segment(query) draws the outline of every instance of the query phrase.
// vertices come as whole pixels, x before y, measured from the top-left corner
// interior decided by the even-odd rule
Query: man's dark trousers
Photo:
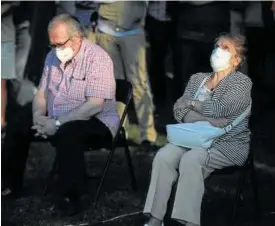
[[[49,137],[49,140],[56,149],[56,154],[58,163],[59,185],[61,194],[65,196],[71,196],[73,193],[78,194],[83,191],[85,174],[84,152],[87,147],[98,148],[104,144],[112,142],[112,135],[107,126],[95,117],[92,117],[88,120],[72,121],[61,125],[54,136]],[[3,145],[2,154],[2,179],[15,193],[21,190],[23,186],[23,181],[25,165],[28,157],[28,152],[31,142],[35,140],[34,135],[35,131],[31,129],[33,123],[32,114],[32,107],[30,103],[22,108],[14,118],[8,123],[6,137]]]

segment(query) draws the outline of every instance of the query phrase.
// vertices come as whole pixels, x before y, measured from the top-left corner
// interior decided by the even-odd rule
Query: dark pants
[[[167,79],[166,74],[167,70],[166,65],[166,60],[168,55],[169,47],[172,51],[174,50],[173,45],[175,37],[175,28],[174,24],[170,21],[160,21],[150,16],[147,16],[146,23],[146,28],[148,36],[148,40],[150,44],[149,64],[149,76],[155,104],[161,104],[163,107],[163,103],[166,98],[166,87]]]
[[[94,117],[89,120],[73,121],[63,124],[57,131],[55,135],[49,138],[50,142],[56,147],[56,154],[58,163],[60,188],[63,195],[69,195],[74,192],[82,192],[84,185],[85,171],[84,152],[87,147],[98,148],[102,146],[102,144],[107,144],[112,142],[112,135],[108,128],[100,121]],[[31,128],[32,124],[32,114],[31,103],[21,108],[16,117],[9,122],[2,152],[2,177],[7,185],[11,187],[13,191],[18,191],[22,188],[23,182],[24,171],[30,144],[34,139],[34,132]]]
[[[174,101],[175,101],[182,96],[189,79],[194,74],[200,72],[210,72],[212,71],[210,63],[210,59],[211,53],[213,49],[213,43],[199,41],[188,39],[178,38],[178,48],[177,53],[174,59],[175,75],[173,87],[175,95],[174,96]]]
[[[32,40],[28,59],[26,69],[26,73],[29,79],[35,83],[36,85],[39,84],[46,56],[49,51],[48,47],[47,47],[49,43],[48,34],[47,28],[50,21],[55,15],[56,5],[54,1],[42,1],[38,2],[30,2],[33,12],[31,24],[31,38]]]

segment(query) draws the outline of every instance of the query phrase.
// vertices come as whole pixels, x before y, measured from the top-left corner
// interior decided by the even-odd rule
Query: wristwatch
[[[59,120],[57,119],[55,119],[55,125],[57,129],[59,128],[61,124]]]

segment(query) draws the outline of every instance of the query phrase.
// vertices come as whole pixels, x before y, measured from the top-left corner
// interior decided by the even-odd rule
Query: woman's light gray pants
[[[149,214],[161,220],[163,219],[167,209],[167,204],[171,194],[172,186],[178,178],[178,181],[173,209],[171,217],[182,222],[189,222],[200,226],[201,203],[204,192],[204,179],[210,175],[215,169],[220,169],[225,167],[235,165],[230,160],[217,150],[212,148],[209,152],[203,149],[193,149],[189,150],[172,144],[168,144],[160,149],[154,158],[150,185],[144,209],[144,214]]]

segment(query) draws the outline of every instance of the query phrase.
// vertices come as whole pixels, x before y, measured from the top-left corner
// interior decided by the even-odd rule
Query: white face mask
[[[67,47],[63,49],[57,48],[56,49],[56,55],[59,60],[63,63],[65,63],[73,58],[73,54],[74,54],[72,49],[71,47]]]
[[[211,64],[214,72],[217,72],[225,70],[230,67],[230,59],[232,54],[229,52],[219,47],[218,47],[213,50],[210,60]]]

